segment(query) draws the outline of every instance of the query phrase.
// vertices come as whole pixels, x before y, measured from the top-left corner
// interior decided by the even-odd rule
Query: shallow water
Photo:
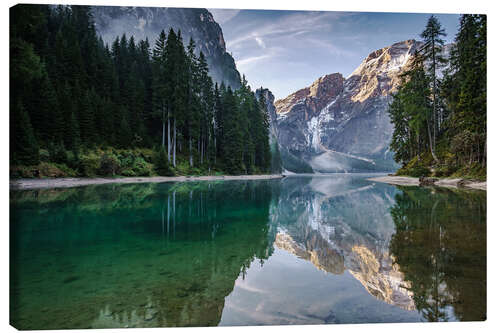
[[[483,320],[486,316],[486,192],[400,187],[367,181],[370,175],[350,175],[296,176],[273,180],[198,182],[88,186],[82,188],[11,192],[10,216],[11,252],[11,324],[22,329],[298,324]]]

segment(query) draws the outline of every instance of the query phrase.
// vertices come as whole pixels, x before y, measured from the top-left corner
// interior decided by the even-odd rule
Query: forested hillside
[[[193,39],[184,47],[180,31],[162,31],[155,41],[139,40],[124,35],[116,37],[112,45],[106,45],[96,33],[89,6],[78,6],[18,5],[10,9],[10,98],[11,134],[10,147],[11,177],[120,175],[131,176],[228,173],[233,174],[265,173],[270,171],[269,123],[264,99],[257,100],[243,76],[240,88],[235,91],[224,85],[213,84],[204,53],[196,54]]]
[[[460,26],[448,58],[443,57],[443,37],[446,33],[437,19],[433,15],[429,19],[427,25],[421,35],[425,45],[416,52],[409,70],[402,74],[402,85],[393,98],[389,111],[394,130],[390,148],[395,152],[395,160],[404,166],[396,173],[401,175],[422,176],[434,175],[439,177],[452,176],[485,179],[487,154],[486,149],[486,15],[463,15],[460,20]]]

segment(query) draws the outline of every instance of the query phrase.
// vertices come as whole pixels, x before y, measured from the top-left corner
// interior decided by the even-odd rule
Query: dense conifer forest
[[[195,54],[195,44],[192,39],[185,45],[180,31],[162,31],[155,41],[139,40],[123,35],[116,38],[112,45],[105,44],[95,31],[89,6],[17,5],[11,9],[10,50],[10,156],[12,177],[65,176],[135,176],[187,174],[253,174],[270,172],[271,156],[269,141],[269,122],[264,100],[257,99],[243,76],[240,89],[212,82],[204,53]]]
[[[395,160],[403,165],[397,174],[415,176],[453,176],[486,179],[486,136],[487,132],[486,119],[486,15],[461,15],[459,29],[448,57],[443,56],[444,42],[442,38],[446,33],[437,19],[433,15],[429,19],[427,25],[421,35],[424,43],[422,48],[415,54],[409,70],[402,74],[402,86],[394,96],[389,111],[394,130],[391,147],[395,154]]]

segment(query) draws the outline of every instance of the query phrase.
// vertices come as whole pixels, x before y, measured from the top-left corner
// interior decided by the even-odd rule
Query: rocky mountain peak
[[[386,110],[391,100],[391,94],[398,89],[400,82],[400,75],[408,66],[413,55],[423,43],[413,40],[405,40],[371,52],[353,72],[349,77],[344,78],[338,73],[327,75],[319,78],[311,86],[298,90],[285,98],[275,102],[279,142],[286,155],[305,162],[316,172],[346,172],[376,170],[388,171],[396,167],[389,149],[393,128]],[[287,170],[287,162],[284,158],[284,166]],[[301,172],[300,169],[288,171]]]
[[[322,109],[327,106],[329,100],[336,97],[342,92],[344,79],[341,73],[333,73],[331,74],[325,75],[315,80],[311,86],[301,89],[285,98],[280,100],[276,101],[275,105],[278,114],[284,114],[289,112],[296,103],[303,103],[315,113],[319,112]]]
[[[399,75],[407,65],[409,60],[421,43],[414,40],[406,40],[372,52],[348,78],[351,82],[351,86],[356,88],[351,96],[351,100],[355,102],[363,102],[370,97],[379,96],[386,96],[395,91],[399,83]]]
[[[257,89],[256,92],[257,98],[261,98],[260,97],[262,94],[264,98],[266,102],[267,103],[274,104],[275,97],[269,89],[260,87],[262,88]]]

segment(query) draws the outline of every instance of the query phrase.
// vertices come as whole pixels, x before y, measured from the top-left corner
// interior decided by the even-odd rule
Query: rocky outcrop
[[[317,172],[344,172],[378,170],[393,170],[396,166],[388,149],[393,129],[387,111],[391,98],[390,94],[396,91],[400,82],[399,75],[407,67],[412,56],[422,43],[413,40],[407,40],[373,52],[367,56],[357,69],[347,79],[338,73],[322,76],[309,87],[302,89],[275,103],[278,116],[278,140],[283,150],[306,162]],[[284,160],[286,169],[288,166]]]
[[[271,150],[271,173],[276,174],[276,173],[281,174],[282,172],[282,162],[280,156],[280,150],[278,142],[278,132],[277,117],[276,108],[274,104],[275,98],[271,91],[269,89],[261,87],[255,91],[255,95],[258,101],[262,97],[264,100],[269,121],[269,142]]]
[[[261,87],[255,91],[255,93],[257,100],[260,100],[261,96],[263,97],[266,106],[267,112],[269,119],[269,126],[270,138],[277,139],[278,135],[277,122],[277,115],[276,108],[274,104],[275,98],[271,91],[269,89]]]
[[[196,44],[196,54],[201,51],[205,54],[212,78],[219,83],[223,81],[234,88],[240,87],[240,75],[236,68],[234,60],[226,50],[225,42],[221,28],[207,9],[197,8],[134,7],[101,6],[91,6],[97,32],[101,35],[104,41],[110,45],[116,37],[125,33],[128,37],[133,36],[137,40],[149,38],[149,44],[153,46],[162,28],[167,32],[171,27],[177,32],[180,28],[186,46],[192,36]]]

